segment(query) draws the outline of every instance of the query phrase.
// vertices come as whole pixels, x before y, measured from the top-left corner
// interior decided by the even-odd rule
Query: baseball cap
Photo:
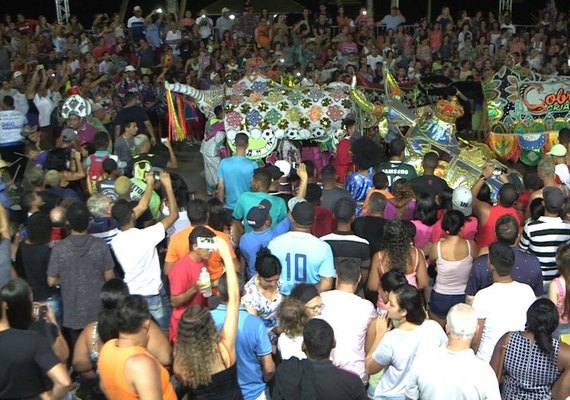
[[[131,184],[130,180],[126,177],[124,176],[120,176],[115,182],[115,190],[119,196],[124,196],[131,193]]]
[[[271,201],[265,199],[260,202],[260,204],[250,209],[246,217],[247,223],[253,228],[257,228],[263,226],[268,219],[271,208]]]
[[[118,168],[118,165],[116,161],[112,158],[108,157],[102,163],[103,170],[108,174]]]
[[[301,197],[294,197],[290,199],[289,199],[287,203],[288,210],[291,212],[292,212],[296,205],[302,202],[306,202],[306,199],[305,199]]]
[[[283,175],[283,174],[277,166],[271,164],[267,164],[264,168],[265,169],[268,171],[271,176],[271,179],[274,181],[280,179]]]
[[[134,72],[137,70],[131,65],[127,65],[124,70],[126,72]]]
[[[62,131],[62,140],[65,142],[71,142],[79,138],[75,130],[67,128]]]
[[[279,160],[274,163],[274,164],[281,172],[282,173],[282,177],[286,177],[285,178],[289,177],[291,170],[291,165],[288,161],[284,160]]]
[[[546,153],[549,155],[551,155],[557,157],[562,157],[566,156],[567,152],[567,150],[565,146],[561,144],[556,144],[551,148],[552,149]]]
[[[550,187],[546,187],[542,190],[543,198],[546,209],[550,212],[556,212],[562,209],[564,202],[564,195],[561,190],[557,187],[552,187],[548,186]]]
[[[17,78],[22,76],[23,75],[21,71],[15,71],[13,74],[13,78]]]
[[[223,13],[228,12],[230,12],[230,9],[226,7],[222,8],[221,12]]]
[[[308,227],[312,225],[315,217],[315,213],[313,205],[305,201],[303,201],[295,205],[293,209],[292,214],[293,219],[297,224],[301,226]]]
[[[95,112],[100,110],[104,108],[103,107],[101,103],[94,103],[92,108],[92,112]]]
[[[472,194],[470,190],[465,187],[461,186],[453,189],[452,199],[452,203],[453,209],[462,212],[466,216],[470,216],[472,213]]]
[[[210,75],[210,80],[214,80],[217,75],[218,77],[218,73],[216,72],[212,72]]]

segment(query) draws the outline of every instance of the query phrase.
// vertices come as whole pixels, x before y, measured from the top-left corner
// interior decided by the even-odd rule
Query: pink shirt
[[[373,304],[367,300],[363,299],[352,293],[336,290],[321,292],[321,297],[324,307],[320,318],[328,322],[333,327],[336,345],[332,351],[331,356],[333,363],[340,368],[358,375],[363,382],[367,382],[367,376],[365,370],[365,343],[366,335],[370,322],[376,317],[376,313]]]
[[[414,238],[414,246],[422,250],[424,247],[431,239],[435,224],[431,226],[426,225],[418,220],[412,220],[411,222],[415,225],[416,229],[416,234]]]
[[[566,292],[565,284],[564,284],[562,275],[559,277],[555,278],[551,284],[557,285],[559,292],[559,298],[556,304],[558,311],[560,316],[559,321],[560,324],[565,324],[570,323],[570,318],[563,317],[564,311]]]

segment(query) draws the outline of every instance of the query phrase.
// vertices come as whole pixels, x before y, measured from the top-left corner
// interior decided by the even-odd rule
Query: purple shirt
[[[515,281],[529,285],[532,289],[537,297],[541,297],[544,293],[542,273],[538,259],[535,255],[521,251],[518,247],[512,246],[515,256],[515,264],[511,273],[511,277]],[[488,258],[488,254],[484,254],[474,259],[472,269],[466,286],[465,293],[470,296],[474,296],[479,291],[493,284],[492,274],[487,268]]]

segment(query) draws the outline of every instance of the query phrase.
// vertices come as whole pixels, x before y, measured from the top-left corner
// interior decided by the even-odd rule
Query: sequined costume
[[[356,215],[357,217],[361,215],[363,207],[363,203],[369,190],[373,188],[372,178],[375,170],[371,167],[368,171],[368,176],[363,175],[359,172],[355,172],[348,175],[345,181],[344,188],[350,193],[352,197],[357,203]]]

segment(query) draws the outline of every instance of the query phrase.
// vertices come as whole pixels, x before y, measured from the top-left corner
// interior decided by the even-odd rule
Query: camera
[[[160,172],[156,171],[154,171],[153,174],[153,178],[155,182],[159,182],[161,180],[160,176]]]

